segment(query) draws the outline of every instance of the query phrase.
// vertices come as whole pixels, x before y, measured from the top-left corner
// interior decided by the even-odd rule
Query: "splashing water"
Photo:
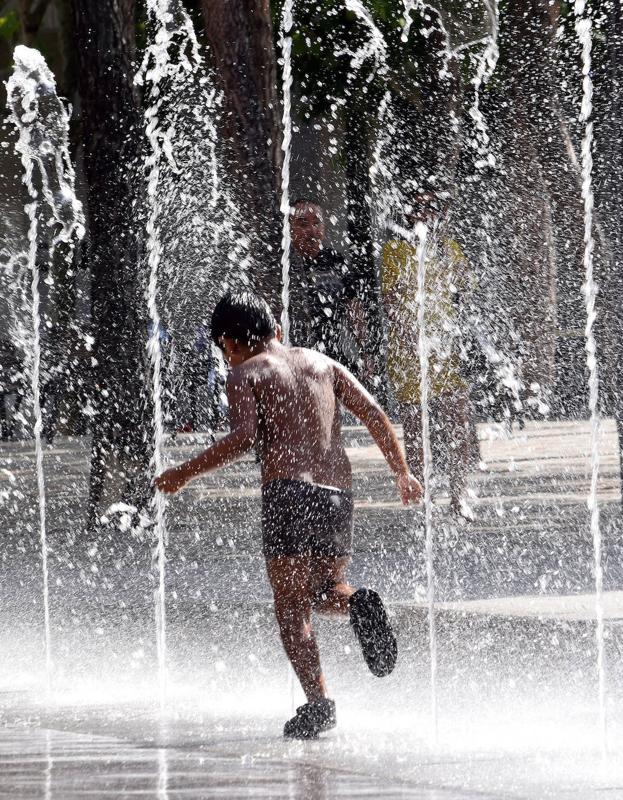
[[[379,105],[377,116],[377,134],[369,171],[371,192],[368,201],[372,217],[377,219],[377,231],[384,233],[393,198],[392,174],[396,165],[389,166],[384,162],[392,157],[384,154],[395,133],[395,122],[393,117],[392,98],[391,92],[387,88]],[[369,41],[355,53],[351,53],[351,69],[355,72],[360,69],[368,57],[374,59],[375,69],[370,78],[376,73],[381,78],[389,73],[387,44],[382,33],[367,10],[359,0],[345,0],[346,8],[356,14],[357,18],[365,25],[370,35]],[[375,236],[374,247],[377,259],[381,251],[381,244]],[[379,185],[381,179],[386,185],[386,191],[381,193]],[[374,198],[381,194],[376,204]]]
[[[289,185],[292,142],[292,125],[291,102],[292,80],[292,65],[291,54],[292,50],[293,0],[286,0],[283,7],[280,34],[280,44],[283,60],[282,99],[283,105],[283,139],[282,144],[283,158],[281,176],[281,198],[280,209],[283,216],[281,263],[282,271],[282,308],[281,323],[284,343],[289,345],[290,326],[289,311],[290,299],[289,295],[290,287],[290,250],[291,246]]]
[[[365,80],[369,83],[376,75],[382,77],[388,74],[388,48],[382,32],[375,23],[370,13],[360,0],[343,0],[346,10],[351,11],[369,32],[369,39],[356,52],[346,48],[335,51],[336,57],[346,55],[350,57],[350,71],[347,78],[347,83],[351,84],[355,76],[361,69],[367,60],[372,59],[375,66]],[[380,222],[379,229],[388,216],[390,204],[386,196],[378,204],[381,210],[377,212],[374,206],[374,196],[378,191],[379,178],[383,178],[388,185],[391,181],[390,171],[384,163],[384,153],[390,141],[387,129],[393,129],[391,101],[391,92],[387,90],[379,105],[377,124],[378,133],[369,170],[372,191],[368,200],[373,217],[377,216]],[[343,99],[334,101],[330,106],[334,125],[337,117],[338,105],[345,105],[346,101]],[[375,242],[375,250],[378,257],[379,245]],[[383,135],[383,125],[387,121],[386,132]]]
[[[379,106],[378,117],[378,132],[369,170],[371,192],[370,193],[370,206],[373,219],[376,218],[376,229],[383,234],[388,226],[388,219],[393,205],[399,205],[396,195],[396,188],[393,184],[393,176],[396,170],[391,153],[385,154],[396,134],[396,123],[392,112],[391,93],[388,89],[384,95]],[[380,257],[382,246],[377,237],[374,244],[376,258]]]
[[[152,462],[154,474],[159,474],[163,468],[164,427],[162,401],[162,358],[160,338],[162,327],[158,304],[158,277],[162,254],[162,247],[160,231],[161,205],[159,197],[159,186],[164,159],[176,170],[173,149],[173,130],[161,127],[160,116],[163,102],[167,95],[161,86],[166,79],[184,73],[191,74],[200,61],[198,44],[190,18],[176,0],[147,0],[149,15],[156,27],[154,41],[147,49],[141,70],[137,76],[137,83],[148,83],[151,102],[145,112],[146,132],[151,151],[146,159],[148,214],[147,226],[147,260],[149,271],[147,294],[147,305],[151,326],[148,348],[152,369],[153,433],[153,451]],[[166,609],[166,547],[167,543],[166,502],[163,494],[156,491],[154,499],[156,521],[156,545],[154,556],[157,568],[157,587],[154,593],[160,706],[165,706],[167,690]],[[178,58],[174,61],[171,52],[175,47]]]
[[[469,112],[474,121],[479,140],[477,147],[479,157],[475,164],[476,169],[481,169],[487,166],[495,167],[495,159],[490,149],[490,141],[487,122],[480,107],[480,94],[483,87],[488,83],[496,68],[499,56],[498,42],[499,24],[499,13],[498,0],[484,0],[491,30],[487,45],[479,61],[476,74],[473,80],[474,92],[474,101]]]
[[[418,6],[418,0],[404,0],[405,20],[401,37],[402,41],[406,43],[408,41],[409,35],[413,20],[412,17],[412,13]]]
[[[374,22],[370,14],[360,0],[344,0],[345,9],[355,14],[359,20],[368,30],[371,35],[369,40],[356,51],[346,48],[335,50],[335,56],[339,57],[344,55],[350,57],[350,70],[346,80],[347,84],[351,84],[355,76],[360,70],[367,59],[373,58],[376,66],[374,71],[368,76],[367,81],[371,81],[376,71],[382,74],[387,72],[387,47],[383,35]],[[346,105],[346,98],[332,98],[331,107],[332,124],[335,125],[337,118],[338,107]]]
[[[366,60],[372,57],[375,61],[379,72],[383,73],[387,72],[387,45],[383,36],[380,30],[373,20],[369,12],[360,0],[344,0],[346,9],[354,13],[357,17],[366,27],[370,34],[369,41],[362,46],[356,53],[352,54],[351,67],[354,71],[358,71]]]
[[[433,463],[432,458],[430,434],[429,391],[428,369],[429,363],[429,349],[426,333],[426,266],[428,231],[426,224],[417,223],[415,233],[417,238],[418,336],[418,355],[420,367],[420,401],[422,432],[424,497],[423,497],[425,521],[425,552],[427,583],[427,598],[429,629],[430,666],[431,676],[431,717],[433,743],[437,742],[438,724],[437,695],[437,641],[435,611],[434,535],[432,520],[432,503],[431,488]]]
[[[291,105],[292,79],[292,38],[291,33],[293,25],[293,0],[286,0],[283,7],[280,32],[280,45],[283,61],[282,97],[283,107],[283,137],[282,146],[283,156],[281,176],[281,198],[280,209],[283,216],[281,265],[282,269],[282,305],[281,322],[283,341],[287,346],[290,342],[290,255],[291,243],[289,186],[292,145],[292,120]],[[292,713],[295,709],[296,684],[293,666],[288,663],[288,690]]]
[[[40,308],[38,244],[44,233],[39,218],[45,219],[46,227],[55,234],[48,246],[47,264],[52,263],[57,246],[62,242],[69,245],[68,260],[72,260],[74,243],[84,236],[84,219],[82,207],[75,193],[75,177],[69,154],[68,136],[69,114],[57,95],[55,79],[39,51],[18,45],[14,54],[14,72],[7,84],[7,97],[12,119],[20,134],[16,147],[20,155],[24,171],[23,180],[33,201],[24,207],[29,221],[27,262],[31,280],[32,359],[31,380],[34,423],[34,437],[39,510],[39,528],[42,564],[46,686],[49,694],[52,680],[52,648],[50,622],[45,478],[43,461],[40,383],[41,359]]]
[[[476,133],[474,144],[476,155],[474,166],[477,171],[496,167],[496,160],[492,150],[488,123],[482,111],[480,102],[482,89],[488,84],[496,68],[499,57],[498,37],[499,33],[499,0],[484,0],[485,10],[490,32],[486,40],[486,46],[478,61],[478,66],[472,82],[474,89],[474,99],[468,113],[474,122]],[[519,411],[523,406],[521,398],[522,383],[516,373],[516,368],[507,354],[499,351],[494,345],[491,337],[486,334],[481,323],[475,327],[473,332],[486,359],[493,368],[500,386],[510,390],[515,410]],[[481,236],[483,241],[481,256],[481,264],[482,274],[486,276],[490,268],[489,257],[491,218],[487,205],[482,212]],[[483,195],[486,204],[489,194],[485,188]]]
[[[508,354],[503,352],[496,347],[493,336],[489,333],[483,320],[479,319],[477,324],[473,326],[472,331],[474,338],[488,363],[493,368],[498,385],[509,391],[512,400],[512,404],[515,411],[520,411],[523,407],[521,396],[524,385],[517,373],[517,368]],[[545,413],[549,410],[544,404],[536,402],[540,413]]]
[[[444,40],[444,46],[443,53],[444,57],[443,64],[439,74],[441,79],[450,78],[449,64],[454,54],[451,48],[451,39],[450,34],[445,24],[441,13],[438,8],[422,0],[403,0],[405,11],[405,22],[401,36],[402,41],[406,43],[408,39],[413,20],[412,13],[418,9],[425,16],[427,12],[432,12],[431,17],[437,18],[437,26]]]
[[[594,331],[596,295],[597,289],[593,272],[593,255],[594,251],[593,224],[592,150],[593,140],[592,105],[593,86],[591,77],[592,23],[586,12],[586,0],[575,0],[574,8],[577,36],[582,49],[583,95],[580,120],[584,125],[584,134],[582,146],[582,195],[584,203],[584,257],[585,277],[583,292],[585,298],[587,319],[585,331],[588,373],[589,405],[591,424],[591,484],[588,505],[591,515],[591,529],[594,553],[597,662],[599,730],[603,753],[607,753],[606,675],[604,629],[602,546],[597,488],[600,463],[599,449],[600,431],[598,364]]]
[[[201,62],[198,41],[190,18],[178,0],[147,0],[148,11],[157,28],[153,43],[148,46],[137,79],[138,83],[147,82],[157,86],[166,76],[174,75],[181,69],[191,73]],[[174,64],[171,58],[171,49],[175,47],[176,43],[180,44],[177,50],[179,64]]]
[[[69,113],[56,94],[56,82],[42,55],[36,50],[19,45],[14,52],[14,73],[7,83],[7,97],[13,120],[19,131],[19,140],[16,147],[21,157],[25,172],[24,181],[32,197],[41,200],[43,210],[50,215],[50,229],[56,232],[51,244],[55,246],[62,242],[70,244],[83,237],[85,232],[82,206],[75,193],[75,176],[69,153]]]

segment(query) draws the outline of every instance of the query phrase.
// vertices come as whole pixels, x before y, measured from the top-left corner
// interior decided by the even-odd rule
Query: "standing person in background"
[[[448,206],[437,192],[422,190],[415,196],[406,216],[409,233],[418,222],[427,225],[425,304],[425,331],[430,353],[428,367],[431,442],[435,462],[446,460],[450,486],[450,500],[452,513],[472,521],[473,514],[464,496],[470,452],[469,421],[469,388],[461,369],[460,348],[459,309],[462,295],[469,289],[468,264],[458,243],[448,233],[443,219]],[[388,372],[400,405],[400,415],[403,423],[405,448],[409,467],[419,480],[423,480],[423,448],[421,402],[421,373],[418,352],[418,250],[413,241],[407,241],[406,236],[389,241],[384,247],[381,268],[381,289],[389,327]]]
[[[290,219],[292,250],[290,278],[290,310],[291,330],[290,337],[292,345],[315,349],[344,364],[355,374],[361,374],[361,357],[366,336],[364,309],[359,299],[361,293],[358,281],[349,269],[342,254],[325,244],[325,225],[323,208],[312,200],[301,198],[294,202]]]

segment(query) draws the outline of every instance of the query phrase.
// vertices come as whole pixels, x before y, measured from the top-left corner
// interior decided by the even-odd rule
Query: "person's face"
[[[325,236],[325,228],[322,211],[319,206],[312,204],[300,204],[295,207],[294,211],[290,216],[290,227],[293,247],[302,255],[314,257],[318,254]]]
[[[245,359],[245,352],[248,348],[244,347],[235,339],[225,336],[219,338],[219,345],[223,353],[224,358],[230,367],[235,367],[243,363]]]

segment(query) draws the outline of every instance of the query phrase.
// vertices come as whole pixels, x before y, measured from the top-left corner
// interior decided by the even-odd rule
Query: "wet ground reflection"
[[[257,797],[320,800],[332,798],[415,798],[419,800],[501,800],[513,798],[623,798],[623,762],[615,752],[609,763],[603,765],[596,750],[579,757],[577,747],[571,747],[572,731],[564,742],[548,738],[547,730],[531,743],[528,731],[505,731],[510,740],[496,745],[496,728],[484,719],[479,732],[488,728],[488,742],[469,741],[456,727],[455,738],[433,749],[418,732],[417,721],[395,716],[395,729],[389,716],[380,729],[364,717],[345,716],[342,728],[317,742],[285,743],[279,735],[279,720],[273,717],[222,717],[199,714],[186,707],[160,719],[153,709],[135,706],[30,706],[26,695],[3,698],[4,710],[0,732],[0,798],[123,798],[146,797],[159,800]],[[587,729],[588,718],[576,720],[578,730]]]

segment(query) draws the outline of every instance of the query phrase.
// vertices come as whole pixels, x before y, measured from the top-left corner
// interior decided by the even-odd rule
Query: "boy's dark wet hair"
[[[249,291],[228,291],[218,302],[213,312],[211,322],[211,335],[214,342],[219,346],[221,337],[225,336],[235,340],[244,345],[251,345],[257,342],[275,335],[277,328],[277,323],[271,309],[263,298]]]

